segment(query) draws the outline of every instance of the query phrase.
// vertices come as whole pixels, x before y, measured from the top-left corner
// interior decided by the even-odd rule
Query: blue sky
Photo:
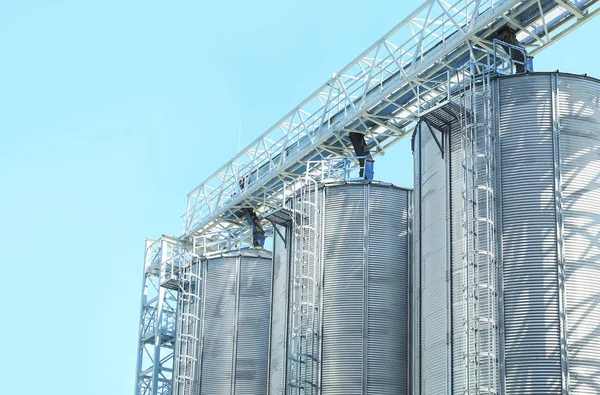
[[[243,121],[242,144],[250,142],[415,8],[419,1],[344,1],[288,1],[232,2],[176,1],[64,1],[6,0],[0,3],[0,250],[2,258],[3,311],[0,322],[2,394],[133,395],[144,237],[165,233],[179,235],[186,194],[236,152],[239,121]],[[536,69],[570,71],[600,77],[600,55],[592,49],[600,31],[600,19],[596,19],[536,57]],[[377,164],[378,178],[402,185],[411,185],[412,169],[409,145],[405,140]]]

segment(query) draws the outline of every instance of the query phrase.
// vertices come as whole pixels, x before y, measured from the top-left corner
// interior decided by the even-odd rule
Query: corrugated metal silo
[[[294,329],[303,319],[294,316],[297,306],[293,299],[298,297],[298,259],[309,254],[302,254],[297,228],[302,225],[300,218],[286,226],[277,226],[274,248],[274,268],[269,383],[269,395],[297,394],[297,385],[305,386],[307,394],[317,394],[316,387],[321,388],[321,395],[386,394],[408,394],[408,311],[409,205],[411,192],[388,184],[356,182],[321,185],[313,201],[317,204],[316,217],[306,222],[316,233],[315,241],[308,244],[308,249],[318,251],[317,270],[306,273],[319,279],[316,312],[319,322],[314,344],[309,344],[309,350],[315,350],[313,357],[321,361],[313,384],[297,381],[304,376],[296,370],[294,337],[300,332]],[[296,199],[289,208],[298,210],[300,203]]]
[[[415,391],[421,394],[440,394],[447,393],[447,385],[451,380],[449,366],[450,350],[449,327],[451,320],[449,313],[450,294],[448,274],[451,271],[447,236],[448,231],[446,218],[448,186],[448,173],[441,149],[437,142],[446,139],[445,135],[422,124],[414,142],[415,164],[414,217],[414,237],[413,286],[416,305],[413,309],[413,320],[417,329],[413,334],[413,345],[419,347],[415,354],[415,368],[418,376],[414,380]]]
[[[493,78],[488,95],[482,91],[475,101],[478,113],[484,111],[488,97],[491,117],[480,116],[490,127],[490,151],[484,153],[484,140],[478,139],[479,154],[490,168],[477,167],[478,195],[468,195],[465,179],[469,177],[464,135],[465,116],[454,110],[457,117],[444,130],[425,117],[417,129],[415,141],[415,277],[418,299],[415,352],[420,372],[415,375],[418,393],[470,393],[466,383],[477,381],[477,376],[492,376],[488,367],[467,364],[465,356],[479,348],[483,357],[497,361],[497,377],[488,380],[501,394],[600,394],[600,277],[600,81],[586,77],[556,73],[531,73]],[[488,230],[494,228],[495,236],[484,242],[481,234],[475,250],[464,223],[484,221],[482,202],[490,202]],[[494,262],[495,280],[474,278],[467,257],[484,253]],[[468,330],[474,322],[488,329],[486,321],[496,334],[497,348],[477,343]],[[478,301],[478,308],[494,309],[493,313],[472,311],[467,298],[478,292],[491,302]],[[489,175],[490,192],[481,187],[483,174]],[[486,284],[486,290],[472,285],[478,281]],[[479,387],[480,393],[488,393],[489,387]]]
[[[249,249],[220,255],[202,260],[204,284],[202,325],[200,395],[225,394],[237,395],[256,394],[267,394],[267,379],[271,277],[272,257],[270,252],[260,249]]]

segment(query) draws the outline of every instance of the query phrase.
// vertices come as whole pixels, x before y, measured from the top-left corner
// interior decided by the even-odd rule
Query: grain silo
[[[382,183],[357,181],[322,184],[312,183],[303,186],[276,219],[274,249],[273,296],[271,321],[269,395],[299,394],[344,395],[373,394],[408,394],[408,311],[409,205],[411,191]]]
[[[495,393],[518,394],[600,394],[600,247],[598,243],[600,228],[600,80],[556,72],[473,77],[448,105],[434,109],[423,117],[415,132],[414,259],[415,308],[414,312],[415,394],[478,394]]]
[[[182,275],[178,337],[175,367],[178,371],[175,386],[175,395],[199,395],[228,394],[232,395],[265,394],[267,390],[267,377],[272,256],[270,252],[260,248],[245,248],[197,256]]]

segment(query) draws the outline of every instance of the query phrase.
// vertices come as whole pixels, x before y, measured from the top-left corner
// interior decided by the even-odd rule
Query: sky
[[[237,153],[238,127],[242,121],[241,146],[253,140],[418,6],[421,1],[360,1],[274,0],[213,2],[199,1],[112,0],[0,1],[0,245],[4,306],[0,321],[1,356],[0,373],[3,394],[133,395],[144,246],[144,238],[180,234],[187,193]],[[600,76],[600,56],[593,43],[600,32],[599,17],[535,57],[536,71],[558,70]],[[412,159],[408,141],[401,142],[376,164],[377,178],[407,187],[412,183]]]

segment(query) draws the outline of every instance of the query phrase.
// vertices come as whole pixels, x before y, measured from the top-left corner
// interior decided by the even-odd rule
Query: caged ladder
[[[201,269],[202,263],[198,256],[194,255],[191,260],[180,273],[179,290],[177,332],[174,380],[174,395],[198,395],[200,388],[200,374],[201,352],[200,348],[201,334],[202,292],[202,273]]]
[[[489,65],[477,63],[469,63],[463,70],[462,88],[460,94],[462,107],[460,119],[461,129],[462,156],[463,244],[463,315],[464,341],[463,345],[464,371],[463,394],[499,394],[498,363],[498,322],[497,269],[495,235],[495,215],[493,139],[493,119],[491,79],[491,69]]]
[[[291,265],[292,288],[291,293],[291,314],[289,346],[287,393],[298,395],[318,395],[319,387],[320,357],[320,293],[321,271],[319,247],[319,229],[320,223],[318,203],[318,188],[317,181],[307,176],[295,182],[295,189],[298,193],[294,201],[293,232],[292,245],[293,253]]]

